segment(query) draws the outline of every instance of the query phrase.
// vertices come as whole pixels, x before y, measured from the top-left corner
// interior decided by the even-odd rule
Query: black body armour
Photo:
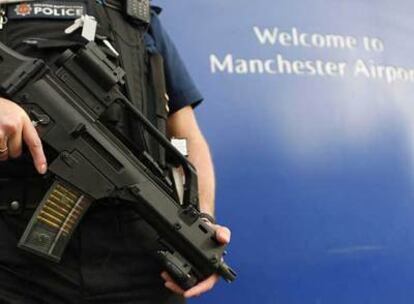
[[[143,22],[127,16],[124,0],[114,0],[99,4],[92,0],[71,0],[59,1],[47,0],[13,4],[2,6],[7,15],[7,22],[0,31],[0,40],[8,46],[26,56],[41,58],[48,62],[53,62],[67,47],[75,49],[87,41],[80,36],[81,28],[70,34],[65,34],[65,29],[72,25],[75,19],[84,14],[93,15],[98,22],[97,33],[95,40],[115,63],[121,66],[126,72],[126,83],[124,92],[138,109],[164,134],[166,130],[167,108],[167,96],[165,92],[165,83],[163,72],[162,59],[160,55],[148,55],[144,40],[144,35],[150,25]],[[133,120],[122,104],[115,104],[102,116],[102,122],[121,138],[132,146],[135,153],[139,154],[144,153],[150,160],[154,159],[161,167],[165,167],[165,158],[163,149],[146,133],[137,121]],[[29,154],[26,150],[19,159],[0,162],[0,178],[21,178],[38,176],[35,170]],[[110,43],[120,55],[118,57],[105,45],[104,40]],[[53,152],[48,147],[44,147],[49,162],[54,156]]]

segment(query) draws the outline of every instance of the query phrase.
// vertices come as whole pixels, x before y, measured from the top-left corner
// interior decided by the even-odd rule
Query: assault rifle
[[[215,240],[214,231],[200,217],[198,205],[197,176],[194,168],[181,153],[172,146],[166,137],[154,127],[121,91],[125,73],[122,68],[114,65],[93,41],[75,51],[67,50],[52,64],[47,64],[41,59],[25,57],[0,43],[0,94],[11,99],[23,107],[36,124],[41,140],[56,151],[57,156],[50,162],[49,171],[55,175],[55,181],[35,212],[19,242],[19,247],[54,261],[59,261],[70,238],[81,218],[93,201],[105,198],[114,198],[131,203],[151,229],[143,242],[163,263],[169,273],[185,290],[215,272],[228,281],[233,281],[237,274],[222,260],[226,247]],[[113,103],[121,103],[126,107],[165,151],[169,159],[182,167],[185,179],[183,202],[178,198],[172,182],[162,171],[155,161],[146,153],[133,153],[131,149],[99,120],[102,115]]]

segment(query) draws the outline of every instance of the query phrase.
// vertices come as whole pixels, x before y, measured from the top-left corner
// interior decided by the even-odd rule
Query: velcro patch
[[[44,1],[40,2],[24,2],[7,6],[7,17],[10,19],[36,19],[40,18],[45,19],[76,19],[83,15],[87,13],[86,4],[81,2],[57,1]]]

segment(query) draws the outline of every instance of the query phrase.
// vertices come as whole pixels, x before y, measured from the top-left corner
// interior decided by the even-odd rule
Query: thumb
[[[221,243],[226,244],[230,242],[231,236],[231,231],[226,227],[218,225],[215,225],[215,227],[216,239]]]

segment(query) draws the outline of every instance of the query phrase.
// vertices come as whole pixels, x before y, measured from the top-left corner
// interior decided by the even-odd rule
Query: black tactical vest
[[[162,60],[159,55],[148,55],[143,37],[150,26],[124,15],[123,0],[113,0],[106,5],[98,4],[93,0],[67,0],[63,1],[41,0],[39,1],[3,6],[7,14],[8,19],[0,33],[0,40],[8,46],[27,56],[41,58],[49,62],[55,60],[65,49],[78,47],[86,41],[80,37],[80,30],[68,35],[63,31],[72,24],[75,18],[70,18],[62,9],[76,5],[85,13],[95,16],[98,22],[96,41],[114,62],[123,67],[126,72],[126,84],[124,88],[124,92],[132,102],[164,135],[167,116],[165,85],[163,74]],[[102,121],[114,132],[122,137],[132,145],[135,153],[149,155],[162,166],[166,163],[163,150],[143,129],[141,125],[130,117],[130,113],[120,104],[115,104],[102,116]],[[0,177],[18,177],[37,176],[31,161],[30,155],[26,152],[20,159],[0,163]],[[43,3],[43,7],[49,7],[52,9],[37,10],[37,16],[33,16],[34,12],[34,3]],[[120,53],[118,57],[103,43],[105,39]],[[51,150],[45,147],[45,152],[49,162],[54,156]],[[52,6],[56,2],[60,6]]]

